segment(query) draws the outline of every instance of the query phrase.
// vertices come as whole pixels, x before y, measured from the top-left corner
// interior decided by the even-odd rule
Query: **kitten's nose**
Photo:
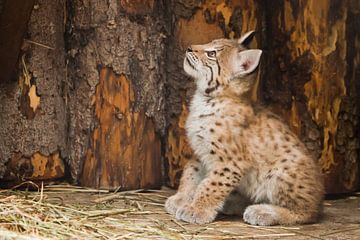
[[[187,52],[192,52],[193,51],[190,45],[187,49]]]

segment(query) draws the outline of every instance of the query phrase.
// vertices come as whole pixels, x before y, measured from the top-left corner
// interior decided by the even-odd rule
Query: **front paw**
[[[165,210],[170,214],[175,215],[177,210],[184,205],[190,203],[191,199],[187,197],[183,194],[178,193],[168,198],[165,203]]]
[[[217,210],[201,207],[196,207],[192,205],[185,205],[177,210],[176,213],[176,219],[191,223],[202,224],[209,223],[215,220],[217,214]]]

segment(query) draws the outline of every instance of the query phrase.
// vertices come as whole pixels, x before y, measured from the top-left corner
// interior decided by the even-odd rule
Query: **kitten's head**
[[[184,61],[184,68],[185,72],[196,80],[197,90],[206,95],[213,96],[221,93],[225,89],[230,89],[237,94],[241,94],[249,91],[253,85],[254,79],[252,74],[256,69],[259,64],[260,58],[262,51],[258,49],[253,49],[249,50],[247,47],[255,35],[255,31],[251,31],[236,40],[224,39],[218,39],[203,45],[192,45],[187,49]]]

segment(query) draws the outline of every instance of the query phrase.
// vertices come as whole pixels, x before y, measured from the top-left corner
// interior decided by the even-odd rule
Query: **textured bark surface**
[[[195,1],[174,1],[175,19],[173,50],[170,54],[171,64],[168,68],[169,74],[168,78],[170,95],[167,99],[168,109],[169,128],[165,153],[170,186],[176,186],[183,166],[192,153],[186,142],[184,126],[189,98],[194,90],[191,81],[181,72],[184,48],[190,44],[204,43],[219,37],[236,37],[247,30],[256,29],[259,33],[256,39],[258,47],[264,50],[261,67],[260,81],[254,98],[271,108],[285,119],[319,161],[326,176],[326,186],[329,193],[354,191],[358,186],[359,180],[359,105],[360,100],[359,74],[359,33],[354,29],[359,29],[359,1],[343,1],[312,1],[226,1],[202,1],[201,4]]]
[[[85,156],[84,165],[80,181],[81,185],[111,189],[119,188],[122,189],[146,188],[160,186],[162,181],[161,170],[161,150],[159,137],[155,130],[153,122],[150,118],[146,117],[144,110],[137,112],[133,111],[131,108],[135,101],[135,97],[132,84],[124,75],[115,75],[110,68],[101,69],[99,83],[96,87],[94,99],[95,109],[95,115],[98,122],[95,128],[92,132],[90,143]]]
[[[86,0],[88,1],[69,1],[67,7],[71,10],[68,33],[70,38],[68,49],[70,60],[68,65],[69,77],[72,87],[69,93],[70,97],[70,158],[71,174],[74,179],[80,178],[80,184],[90,186],[104,188],[119,188],[124,189],[157,186],[161,185],[161,157],[160,134],[165,129],[164,106],[164,85],[165,73],[164,69],[165,41],[164,29],[165,23],[162,18],[164,11],[162,4],[151,1],[114,1]]]
[[[0,178],[5,176],[5,180],[13,180],[15,176],[19,179],[35,179],[56,178],[64,175],[64,164],[62,159],[67,156],[66,147],[66,135],[67,121],[65,111],[65,104],[62,90],[65,83],[65,58],[63,34],[64,26],[64,1],[58,0],[49,2],[44,0],[37,3],[32,13],[28,28],[27,38],[33,42],[23,46],[23,52],[19,62],[19,73],[17,82],[0,82]],[[57,170],[43,171],[43,167]],[[3,165],[10,164],[7,168]]]
[[[269,61],[266,65],[262,96],[276,111],[286,119],[294,131],[298,134],[308,147],[319,160],[322,169],[326,176],[326,187],[328,193],[353,191],[357,189],[359,180],[359,126],[360,114],[358,105],[360,101],[359,75],[359,33],[354,29],[359,29],[359,2],[353,1],[336,1],[323,0],[319,1],[269,1],[267,8],[268,40],[267,44],[269,49],[267,53]]]
[[[129,189],[159,186],[164,175],[169,186],[176,186],[184,164],[192,155],[192,151],[187,143],[184,126],[188,111],[188,104],[194,90],[194,82],[184,74],[182,65],[185,50],[188,45],[205,43],[217,38],[235,38],[248,31],[255,29],[257,33],[253,46],[264,50],[260,71],[253,99],[271,108],[285,119],[319,161],[326,176],[327,191],[331,193],[353,191],[359,186],[360,112],[360,35],[360,2],[356,0],[341,1],[319,0],[286,1],[274,0],[259,1],[255,0],[175,0],[167,1],[143,0],[85,0],[81,1],[63,0],[46,1],[38,0],[35,4],[28,27],[26,39],[18,63],[18,82],[0,81],[0,178],[9,181],[24,179],[43,180],[61,177],[67,172],[74,181],[82,185],[111,189]],[[0,14],[6,1],[0,1]]]
[[[29,0],[25,1],[19,0],[0,0],[0,68],[0,81],[8,81],[12,76],[14,72],[17,61],[19,56],[21,44],[22,44],[24,35],[31,13],[34,4],[34,0]]]

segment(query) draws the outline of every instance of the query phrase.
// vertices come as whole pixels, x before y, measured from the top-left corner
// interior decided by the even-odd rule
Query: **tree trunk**
[[[359,105],[360,101],[359,64],[360,57],[358,44],[360,39],[359,33],[360,21],[359,15],[360,5],[358,1],[345,1],[316,0],[295,2],[289,1],[268,1],[267,8],[268,39],[267,44],[268,49],[264,75],[262,97],[276,111],[286,119],[291,127],[301,138],[309,149],[319,160],[322,169],[326,176],[326,189],[328,193],[348,192],[356,190],[359,185],[359,146],[360,135],[359,126],[360,114]]]
[[[35,180],[41,180],[58,178],[64,176],[65,170],[63,159],[67,156],[66,145],[66,130],[67,126],[66,107],[62,92],[65,82],[65,57],[63,33],[64,25],[64,0],[48,1],[40,0],[32,12],[28,28],[27,38],[31,40],[26,42],[19,60],[19,68],[18,81],[6,81],[0,83],[0,176],[3,180],[15,182],[26,179]]]
[[[182,65],[185,50],[188,45],[205,43],[217,38],[236,38],[250,30],[258,30],[253,46],[265,50],[252,99],[271,108],[285,119],[319,161],[326,178],[326,186],[329,193],[354,191],[359,185],[360,96],[360,72],[359,1],[303,0],[299,1],[215,0],[173,0],[169,1],[141,0],[85,0],[81,1],[61,0],[48,1],[38,0],[32,12],[25,41],[18,62],[17,82],[0,81],[0,177],[3,181],[14,182],[25,179],[40,180],[60,178],[67,174],[74,182],[85,186],[110,189],[130,189],[161,186],[164,175],[169,186],[176,186],[184,165],[193,153],[187,142],[184,126],[188,112],[188,104],[194,90],[194,82],[184,74]],[[14,49],[9,49],[12,60],[17,59],[21,40],[20,35],[14,35]],[[23,25],[30,8],[24,8],[20,15],[24,17],[21,21]],[[0,0],[0,13],[5,2]],[[5,69],[0,75],[6,76]]]
[[[68,6],[71,10],[69,36],[69,49],[70,57],[68,67],[69,78],[72,85],[70,93],[70,158],[71,174],[74,179],[79,179],[80,185],[110,189],[129,189],[160,186],[162,182],[161,151],[160,134],[165,130],[164,107],[164,78],[165,34],[164,30],[165,22],[162,15],[164,11],[162,4],[154,1],[114,1],[89,0],[87,1],[69,1]]]
[[[181,70],[184,49],[190,44],[204,43],[216,38],[225,37],[236,37],[249,30],[254,29],[258,31],[256,46],[264,50],[258,87],[253,94],[254,99],[259,98],[259,102],[267,105],[285,119],[319,161],[326,178],[327,193],[347,192],[356,190],[359,182],[359,140],[360,136],[359,125],[360,116],[359,109],[360,86],[358,81],[359,75],[359,33],[355,29],[359,29],[359,3],[355,1],[338,1],[322,0],[319,1],[230,1],[226,4],[222,1],[206,1],[198,5],[190,1],[174,1],[175,24],[173,46],[169,57],[172,64],[168,68],[170,97],[166,102],[173,107],[168,110],[169,127],[165,153],[167,165],[168,181],[169,186],[176,186],[183,166],[193,153],[187,144],[184,127],[188,102],[193,92],[193,85]]]

